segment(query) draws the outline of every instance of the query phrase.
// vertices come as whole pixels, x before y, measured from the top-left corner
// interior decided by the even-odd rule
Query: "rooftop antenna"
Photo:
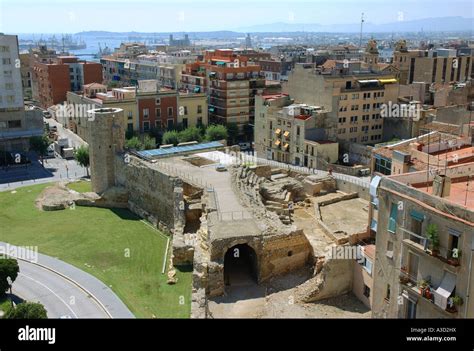
[[[364,14],[362,11],[361,18],[360,31],[359,48],[362,48],[362,38],[363,28],[363,24],[365,20],[364,19]]]

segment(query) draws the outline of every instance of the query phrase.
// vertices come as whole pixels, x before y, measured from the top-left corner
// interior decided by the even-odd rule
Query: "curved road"
[[[110,318],[103,308],[83,290],[65,278],[42,267],[26,261],[18,260],[20,268],[20,272],[13,285],[13,294],[32,302],[41,302],[45,307],[48,313],[48,318]]]
[[[1,253],[18,259],[20,270],[19,274],[13,285],[12,294],[28,301],[39,302],[45,306],[49,318],[134,318],[133,314],[111,289],[95,277],[67,263],[52,257],[21,247],[20,249],[16,246],[0,242]]]

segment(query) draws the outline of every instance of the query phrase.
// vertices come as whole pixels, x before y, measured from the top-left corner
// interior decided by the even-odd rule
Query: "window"
[[[182,126],[184,129],[188,128],[188,120],[187,118],[183,118],[182,121]]]
[[[199,105],[197,107],[197,112],[198,114],[202,113],[202,107],[203,106]]]
[[[133,119],[133,112],[132,111],[128,111],[128,119]]]
[[[150,123],[149,121],[145,121],[144,123],[143,121],[143,130],[145,131],[149,131],[150,129]]]
[[[156,108],[155,110],[156,114],[156,118],[160,118],[161,116],[161,108]]]
[[[174,129],[174,120],[172,119],[168,119],[167,122],[167,129],[170,130]]]
[[[21,120],[11,120],[9,121],[8,122],[8,128],[21,128]]]
[[[366,298],[370,298],[370,288],[366,285],[364,283],[364,287],[363,294]]]
[[[150,109],[147,108],[143,109],[143,117],[144,119],[148,119],[149,117],[149,110]]]
[[[184,115],[188,115],[188,110],[187,106],[183,106],[183,111],[184,109],[183,113],[184,111]]]
[[[382,174],[386,175],[390,175],[391,173],[391,169],[392,163],[391,165],[391,160],[383,158],[379,156],[377,157],[376,155],[375,166],[375,171]],[[374,140],[375,135],[371,135],[371,140]]]
[[[397,222],[398,210],[398,206],[396,203],[392,203],[391,206],[390,215],[388,223],[388,231],[392,233],[395,233],[396,231]]]
[[[454,258],[458,258],[459,256],[459,238],[461,234],[461,232],[457,231],[458,230],[452,228],[448,228],[449,239],[448,243],[449,247],[449,252],[450,256]]]
[[[386,300],[390,300],[391,291],[391,287],[390,284],[387,284],[386,290],[386,294],[385,298]]]
[[[9,58],[3,58],[2,61],[3,65],[10,65],[11,63],[11,59]]]
[[[340,98],[340,100],[347,100],[347,95],[341,95]]]
[[[13,90],[13,83],[5,83],[5,89],[8,90]]]
[[[356,94],[352,94],[352,99],[354,100],[355,99],[359,99],[359,95],[357,92]]]
[[[160,105],[161,103],[161,99],[160,98],[156,98],[155,103],[156,105]]]
[[[203,122],[202,117],[198,117],[197,120],[197,126],[202,126],[203,124]]]
[[[359,105],[351,105],[351,111],[357,111],[359,109]]]
[[[168,117],[172,117],[173,115],[173,107],[168,107],[167,112],[168,110]]]

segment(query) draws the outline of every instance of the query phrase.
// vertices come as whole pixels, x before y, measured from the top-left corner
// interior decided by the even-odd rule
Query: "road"
[[[20,273],[13,285],[13,294],[31,302],[40,302],[45,306],[49,318],[109,318],[108,314],[84,291],[77,286],[61,276],[46,269],[26,261],[19,261]]]
[[[13,257],[19,258],[20,273],[13,285],[13,295],[18,298],[43,304],[47,310],[49,318],[134,318],[133,314],[111,289],[102,282],[90,274],[85,272],[78,268],[56,258],[39,253],[31,248],[20,247],[0,242],[1,252]]]

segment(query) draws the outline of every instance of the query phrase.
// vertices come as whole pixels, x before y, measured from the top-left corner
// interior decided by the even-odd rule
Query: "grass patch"
[[[76,182],[68,183],[67,186],[70,189],[78,192],[81,193],[91,192],[92,190],[91,182],[87,181],[80,181]]]
[[[43,184],[17,189],[15,193],[0,191],[0,240],[16,245],[37,246],[40,252],[63,260],[97,277],[114,291],[137,317],[149,318],[154,317],[185,318],[190,316],[191,280],[191,271],[187,269],[177,271],[178,283],[174,285],[166,285],[167,275],[161,273],[167,240],[162,234],[141,222],[139,217],[124,209],[105,209],[76,206],[74,210],[43,212],[34,207],[35,199],[47,185]],[[183,300],[184,296],[184,304],[179,304]]]

